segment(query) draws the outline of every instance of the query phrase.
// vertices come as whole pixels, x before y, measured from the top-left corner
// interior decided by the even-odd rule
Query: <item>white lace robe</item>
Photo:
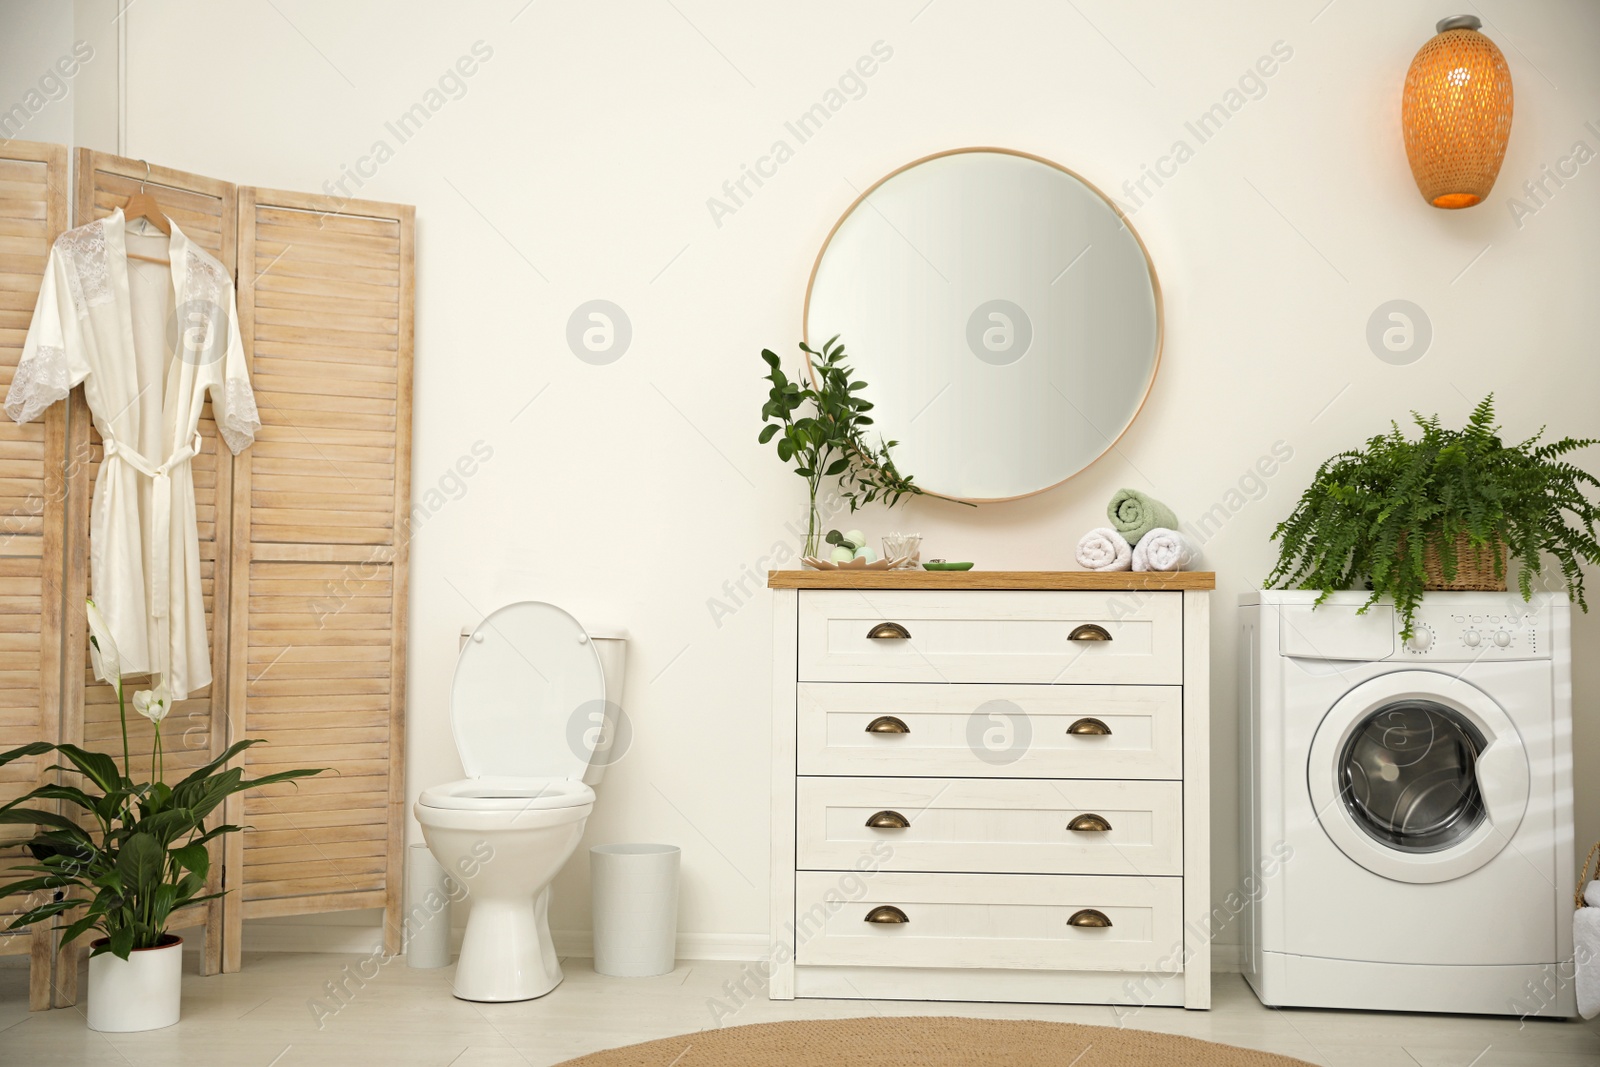
[[[231,279],[222,265],[173,226],[169,244],[157,234],[131,233],[120,209],[108,217],[62,234],[54,244],[17,371],[5,402],[6,413],[19,423],[31,421],[82,382],[95,426],[105,441],[105,457],[95,484],[90,515],[92,593],[118,646],[123,674],[163,674],[175,700],[210,683],[211,675],[202,593],[196,509],[190,459],[198,446],[197,426],[208,390],[219,431],[234,454],[249,446],[260,424],[244,358]],[[146,264],[127,257],[130,239],[143,251],[166,254],[166,264]]]

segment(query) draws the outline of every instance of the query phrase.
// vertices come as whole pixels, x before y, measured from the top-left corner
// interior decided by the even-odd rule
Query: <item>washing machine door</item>
[[[1451,675],[1419,670],[1398,672],[1370,680],[1351,690],[1327,712],[1314,737],[1308,764],[1308,784],[1317,819],[1328,836],[1347,857],[1376,874],[1402,882],[1435,883],[1462,877],[1483,866],[1506,848],[1526,813],[1530,785],[1527,753],[1513,722],[1493,699],[1474,686]]]

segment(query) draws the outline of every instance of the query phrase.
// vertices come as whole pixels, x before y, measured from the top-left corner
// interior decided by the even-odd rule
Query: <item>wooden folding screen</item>
[[[231,454],[218,435],[208,401],[199,424],[203,451],[192,461],[199,534],[203,594],[214,682],[175,705],[163,725],[164,765],[169,782],[221,753],[227,744],[226,683],[231,517]],[[80,606],[89,590],[89,499],[102,456],[102,443],[92,424],[82,390],[76,389],[71,400],[68,455],[87,459],[69,466],[66,586],[66,693],[61,731],[66,739],[103,751],[121,750],[117,698],[111,686],[96,682],[88,664],[86,618]],[[181,231],[234,273],[237,243],[238,195],[235,185],[155,165],[149,172],[147,188]],[[80,148],[76,155],[74,224],[79,226],[108,215],[124,204],[146,178],[146,163]],[[204,968],[207,974],[220,970],[222,955],[222,908],[213,901],[175,915],[174,928],[206,926]],[[129,708],[128,720],[134,777],[149,776],[154,728]],[[57,964],[57,1003],[72,1003],[78,971],[74,959]],[[211,892],[224,888],[222,847],[212,844]],[[151,685],[148,676],[124,678],[125,696]]]
[[[0,417],[0,751],[38,740],[57,741],[60,721],[62,600],[61,583],[65,500],[66,408],[57,403],[38,421],[20,426]],[[10,389],[54,238],[67,227],[68,154],[63,146],[0,141],[0,394]],[[30,1009],[49,1007],[53,935],[48,922],[16,933],[0,934],[0,954],[30,953]],[[54,760],[48,757],[0,766],[0,804],[11,800],[44,781]],[[10,866],[28,856],[15,842],[28,836],[29,827],[0,826],[0,881],[9,881]],[[0,902],[0,929],[31,902],[11,898]]]
[[[193,462],[213,685],[177,704],[163,725],[166,777],[180,776],[244,736],[268,740],[236,760],[252,776],[294,766],[324,766],[334,773],[230,800],[223,817],[252,828],[213,845],[212,890],[228,889],[225,899],[179,913],[173,928],[206,927],[204,970],[238,970],[244,918],[382,907],[387,949],[400,949],[403,854],[407,523],[410,489],[414,258],[413,208],[247,188],[154,165],[80,148],[76,156],[72,226],[106,216],[126,202],[142,180],[182,231],[235,273],[242,332],[263,426],[253,447],[235,459],[220,441],[208,405],[200,423],[202,452]],[[82,603],[89,590],[89,500],[103,451],[80,388],[32,425],[0,421],[0,749],[43,738],[121,751],[115,692],[92,678]],[[0,143],[0,393],[10,386],[54,237],[67,227],[67,151],[60,146]],[[74,1003],[82,944],[52,964],[53,933],[46,926],[0,938],[0,953],[32,953],[31,1007]],[[41,781],[50,761],[21,761],[0,769],[0,803]],[[129,715],[135,778],[150,774],[151,726]],[[20,857],[21,827],[0,835],[0,874]],[[124,693],[149,686],[148,678],[127,677]],[[14,916],[25,902],[0,902]]]
[[[225,971],[239,967],[240,927],[244,918],[383,907],[387,950],[400,950],[404,815],[404,744],[407,530],[410,486],[414,257],[414,215],[411,207],[358,201],[330,206],[323,197],[244,187],[241,191],[239,307],[262,424],[255,445],[235,462],[233,596],[230,640],[231,736],[267,739],[243,757],[252,776],[297,766],[324,766],[335,772],[235,798],[229,819],[253,828],[229,839],[227,921]]]

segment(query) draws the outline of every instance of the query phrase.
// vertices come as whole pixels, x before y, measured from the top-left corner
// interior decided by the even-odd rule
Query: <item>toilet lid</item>
[[[495,610],[474,628],[459,656],[451,691],[452,728],[463,767],[469,777],[582,778],[605,720],[605,681],[599,655],[585,630],[570,614],[546,602],[519,602]]]

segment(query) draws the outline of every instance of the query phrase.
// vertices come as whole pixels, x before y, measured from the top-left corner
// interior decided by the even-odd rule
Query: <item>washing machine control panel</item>
[[[1539,605],[1523,603],[1518,597],[1509,602],[1497,604],[1479,604],[1472,607],[1424,602],[1417,612],[1411,637],[1397,642],[1398,658],[1445,660],[1467,660],[1481,658],[1531,659],[1547,657],[1542,639],[1547,615]]]

